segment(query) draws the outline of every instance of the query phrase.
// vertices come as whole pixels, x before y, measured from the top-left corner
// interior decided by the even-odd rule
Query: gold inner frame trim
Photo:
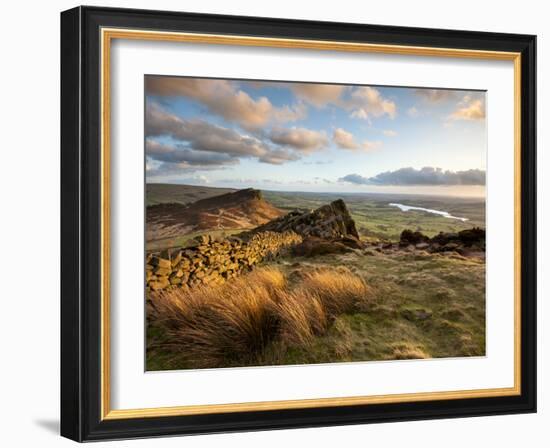
[[[101,420],[194,415],[217,413],[295,409],[389,403],[510,396],[521,394],[521,225],[521,53],[448,48],[393,45],[329,41],[188,33],[150,31],[134,29],[102,28],[101,33],[101,200],[101,283],[101,408]],[[514,255],[514,387],[503,388],[361,396],[217,404],[127,409],[111,409],[110,368],[110,147],[110,52],[112,39],[159,41],[220,45],[228,45],[368,53],[374,53],[434,57],[447,57],[513,61],[514,65]]]

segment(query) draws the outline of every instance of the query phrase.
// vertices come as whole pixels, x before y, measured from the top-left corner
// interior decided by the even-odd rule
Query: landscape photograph
[[[486,92],[412,87],[224,79],[145,75],[145,233],[144,278],[146,317],[146,371],[225,368],[478,357],[486,355],[485,245],[486,223]]]

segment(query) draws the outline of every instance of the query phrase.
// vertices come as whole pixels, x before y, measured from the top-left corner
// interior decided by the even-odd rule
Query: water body
[[[398,207],[401,211],[406,212],[412,210],[421,211],[438,215],[446,218],[459,220],[463,222],[468,221],[468,218],[454,216],[449,213],[445,211],[442,211],[424,208],[422,207],[410,206],[397,203],[389,203],[389,206]]]

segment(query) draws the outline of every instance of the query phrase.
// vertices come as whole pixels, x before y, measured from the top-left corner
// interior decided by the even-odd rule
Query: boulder
[[[171,266],[172,268],[176,266],[181,260],[182,259],[182,255],[180,251],[179,251],[171,256]]]
[[[450,242],[439,249],[443,252],[455,251],[459,248],[459,244],[451,242]]]
[[[159,266],[154,272],[155,272],[155,275],[159,276],[163,276],[168,275],[171,273],[171,269],[169,268],[164,268]]]
[[[339,240],[340,242],[348,247],[355,249],[361,249],[364,247],[360,240],[357,238],[350,236],[344,236]]]
[[[434,236],[431,240],[432,243],[436,243],[441,246],[445,246],[447,244],[451,242],[455,242],[459,241],[459,238],[458,233],[448,233],[440,232],[438,235]]]
[[[429,242],[430,241],[429,237],[425,235],[418,231],[412,231],[408,229],[403,230],[400,236],[400,246],[405,247],[411,245],[415,245],[421,243]]]
[[[469,247],[473,245],[477,245],[480,246],[485,244],[486,233],[485,230],[478,227],[473,227],[475,228],[464,230],[458,232],[458,238],[465,246]]]
[[[332,254],[339,254],[351,252],[353,249],[338,241],[329,241],[316,237],[309,237],[300,244],[293,247],[292,251],[293,255],[298,256],[312,257],[321,255]]]
[[[153,266],[163,268],[170,268],[171,266],[171,262],[170,260],[165,258],[161,258],[160,256],[153,256],[151,259],[150,264]]]

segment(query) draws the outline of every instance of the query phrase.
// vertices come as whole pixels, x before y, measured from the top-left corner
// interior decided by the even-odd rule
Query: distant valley
[[[454,232],[474,227],[485,227],[485,203],[483,199],[417,195],[366,193],[321,193],[262,191],[260,197],[250,189],[239,190],[213,187],[166,184],[147,184],[147,248],[154,249],[177,246],[205,232],[212,232],[220,236],[232,234],[241,230],[255,227],[292,210],[311,210],[338,199],[344,199],[356,224],[360,236],[365,240],[377,240],[398,241],[402,230],[409,229],[433,236],[440,232]],[[432,210],[444,210],[453,216],[464,217],[467,221],[450,219],[420,210],[401,211],[390,203],[395,203]]]

